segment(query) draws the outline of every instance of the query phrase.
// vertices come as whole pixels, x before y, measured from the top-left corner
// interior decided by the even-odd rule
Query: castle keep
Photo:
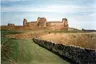
[[[47,19],[43,17],[41,17],[43,18],[39,17],[38,16],[37,21],[28,22],[27,19],[24,19],[23,21],[23,25],[24,27],[28,27],[41,28],[46,28],[54,30],[59,29],[59,30],[64,29],[66,29],[67,31],[68,27],[68,20],[66,18],[62,18],[62,21],[47,21]]]

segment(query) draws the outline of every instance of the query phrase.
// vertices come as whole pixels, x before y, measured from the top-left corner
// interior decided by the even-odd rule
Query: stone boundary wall
[[[76,47],[72,46],[69,46],[60,44],[56,44],[52,42],[38,39],[37,38],[33,38],[33,41],[40,46],[45,48],[50,51],[59,55],[60,56],[65,57],[71,60],[75,61],[75,63],[75,64],[95,64],[96,62],[96,50],[87,49],[78,47],[74,46]],[[74,62],[69,62],[72,64],[74,63]]]

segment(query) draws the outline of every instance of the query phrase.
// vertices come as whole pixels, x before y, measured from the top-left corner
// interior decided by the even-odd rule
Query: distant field
[[[2,57],[1,55],[2,63],[3,64],[69,64],[69,63],[59,57],[51,52],[41,47],[34,43],[33,43],[32,39],[19,39],[11,38],[7,38],[6,35],[11,34],[21,34],[22,32],[5,30],[6,31],[1,31],[1,51]]]
[[[21,39],[32,39],[34,37],[39,37],[46,34],[55,33],[86,33],[83,31],[79,31],[81,30],[76,31],[72,31],[62,30],[53,30],[55,31],[49,30],[36,30],[32,31],[34,30],[30,30],[22,31],[24,30],[20,30],[18,31],[23,33],[19,34],[18,33],[16,34],[11,34],[7,35],[8,38],[12,38]]]

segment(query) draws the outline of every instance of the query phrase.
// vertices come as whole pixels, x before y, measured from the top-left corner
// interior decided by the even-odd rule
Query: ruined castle
[[[57,30],[55,29],[59,30],[66,29],[67,31],[68,27],[68,20],[66,18],[62,18],[62,21],[47,21],[47,19],[43,17],[39,17],[38,16],[37,21],[28,22],[27,19],[24,19],[23,21],[23,25],[24,27],[28,27],[41,28],[47,28],[53,30]]]
[[[50,30],[70,30],[70,28],[68,24],[68,20],[66,18],[62,18],[62,20],[60,21],[46,21],[48,20],[44,17],[38,17],[36,21],[34,21],[28,22],[27,19],[24,19],[23,22],[23,26],[17,25],[10,23],[8,23],[7,27],[6,25],[2,26],[2,29],[17,30],[39,30],[43,29]],[[73,28],[72,27],[72,29],[73,29]]]

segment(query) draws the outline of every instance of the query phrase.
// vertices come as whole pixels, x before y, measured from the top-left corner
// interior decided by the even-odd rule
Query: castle
[[[23,25],[24,27],[28,27],[41,28],[47,28],[53,30],[60,30],[64,29],[67,30],[69,25],[68,24],[68,20],[66,18],[62,18],[62,21],[47,21],[47,19],[43,17],[39,17],[38,16],[37,21],[27,22],[27,19],[24,19],[23,21]]]
[[[3,24],[2,29],[16,30],[39,30],[43,29],[48,30],[77,30],[74,28],[69,27],[67,18],[62,18],[62,20],[60,21],[46,21],[48,20],[44,17],[38,17],[36,21],[34,21],[28,22],[27,19],[24,19],[23,22],[23,26],[13,24],[9,23],[8,23],[7,27],[6,25],[4,26]]]

